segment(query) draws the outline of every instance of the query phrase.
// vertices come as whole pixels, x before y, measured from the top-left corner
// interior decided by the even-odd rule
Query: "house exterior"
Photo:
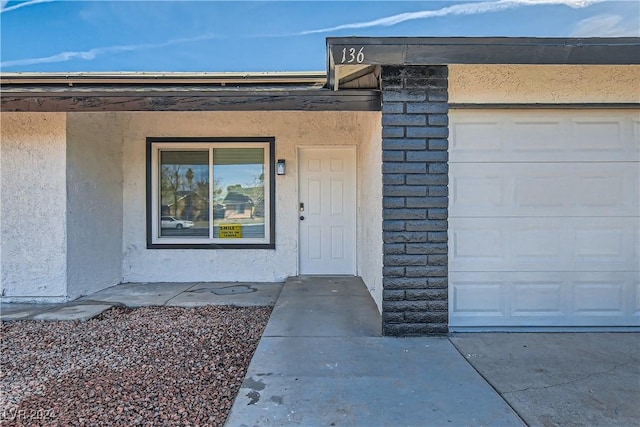
[[[636,330],[640,322],[640,38],[565,39],[513,38],[364,38],[327,38],[328,73],[198,74],[3,74],[1,106],[1,269],[3,301],[48,302],[65,301],[122,282],[223,281],[277,281],[300,274],[360,275],[382,313],[383,331],[389,335],[420,335],[472,330]],[[191,211],[193,227],[162,229],[160,217]]]
[[[255,205],[252,199],[248,196],[240,193],[231,191],[227,195],[224,200],[224,210],[225,208],[224,218],[239,219],[250,219],[254,217]]]

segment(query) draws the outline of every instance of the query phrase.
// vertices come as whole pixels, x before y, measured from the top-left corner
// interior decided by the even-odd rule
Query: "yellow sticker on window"
[[[242,238],[242,228],[241,224],[219,224],[219,238]]]

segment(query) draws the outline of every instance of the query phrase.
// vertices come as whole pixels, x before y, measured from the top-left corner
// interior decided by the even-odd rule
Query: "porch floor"
[[[195,307],[209,305],[262,306],[274,306],[283,284],[279,283],[221,283],[200,282],[198,283],[137,283],[119,284],[67,303],[59,304],[39,304],[3,303],[0,308],[0,321],[29,320],[51,321],[62,320],[88,320],[115,306],[124,306],[132,308],[147,306],[162,306]]]

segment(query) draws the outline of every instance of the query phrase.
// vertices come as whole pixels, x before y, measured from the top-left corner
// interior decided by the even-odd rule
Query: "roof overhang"
[[[640,64],[640,37],[608,38],[527,38],[493,37],[489,38],[459,37],[446,38],[436,37],[394,37],[390,38],[346,37],[344,38],[327,38],[328,87],[336,91],[345,83],[353,81],[352,74],[361,72],[364,67],[373,67],[383,65],[439,65],[462,64],[510,64],[533,65],[635,65]]]
[[[348,90],[337,92],[322,88],[311,90],[307,89],[239,90],[209,90],[205,88],[177,88],[162,90],[145,90],[138,88],[129,88],[118,91],[92,87],[83,91],[73,90],[58,92],[43,91],[39,89],[32,91],[3,91],[0,101],[0,112],[83,112],[186,111],[380,111],[380,92],[372,90]]]
[[[380,110],[379,75],[382,66],[472,64],[579,65],[640,65],[640,38],[473,38],[399,37],[385,38],[348,37],[327,39],[327,56],[328,72],[237,73],[0,73],[1,92],[0,107],[2,111],[64,112],[87,111],[290,111],[375,111]]]
[[[293,110],[310,111],[376,111],[380,109],[380,94],[375,90],[334,92],[325,88],[326,72],[287,72],[283,73],[5,73],[0,76],[2,91],[0,106],[3,112],[76,112],[121,111],[287,111]]]

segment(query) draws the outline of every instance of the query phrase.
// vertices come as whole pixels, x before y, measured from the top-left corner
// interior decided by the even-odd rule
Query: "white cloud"
[[[519,3],[525,5],[546,5],[544,4],[553,5],[563,5],[574,8],[580,8],[589,6],[592,4],[602,2],[608,0],[510,0],[514,3]]]
[[[640,36],[640,24],[637,20],[633,19],[631,25],[626,25],[622,17],[618,15],[601,14],[579,21],[574,28],[571,36],[576,37],[613,37]]]
[[[582,8],[605,0],[499,0],[495,1],[472,2],[453,5],[439,9],[406,13],[389,16],[370,21],[352,23],[319,29],[300,32],[298,35],[304,35],[329,32],[348,29],[354,29],[392,26],[404,22],[412,20],[423,19],[453,15],[472,15],[497,12],[526,6],[545,5],[562,5],[574,8]]]
[[[32,0],[20,3],[7,7],[6,6],[9,0],[3,0],[0,4],[0,13],[4,13],[15,10],[21,8],[30,6],[42,3],[47,3],[55,0]]]
[[[482,1],[457,4],[439,9],[398,14],[370,21],[351,23],[320,29],[310,30],[288,35],[305,35],[330,32],[338,30],[393,26],[406,21],[454,15],[472,15],[496,12],[528,6],[545,5],[562,5],[574,8],[581,8],[609,0],[497,0],[493,1]],[[31,58],[5,61],[0,63],[0,68],[70,61],[74,59],[92,60],[101,55],[105,54],[157,48],[203,40],[208,40],[221,37],[208,34],[204,34],[196,37],[175,39],[155,44],[146,44],[126,45],[95,48],[85,51],[68,51],[45,57]],[[586,19],[580,22],[575,30],[575,36],[599,31],[599,35],[618,35],[615,31],[621,31],[614,16],[603,16]],[[1,0],[2,13],[19,8],[55,0],[32,0],[12,6],[6,8],[7,0]],[[636,28],[632,35],[639,33]],[[629,35],[629,29],[627,29],[625,35]]]
[[[211,34],[205,34],[194,37],[188,38],[178,38],[159,43],[153,43],[130,45],[124,45],[95,48],[85,51],[72,51],[62,52],[54,55],[43,57],[12,60],[0,62],[0,68],[50,63],[66,62],[75,59],[92,60],[101,55],[112,53],[135,51],[143,49],[149,49],[158,48],[198,41],[215,39],[222,37]]]

